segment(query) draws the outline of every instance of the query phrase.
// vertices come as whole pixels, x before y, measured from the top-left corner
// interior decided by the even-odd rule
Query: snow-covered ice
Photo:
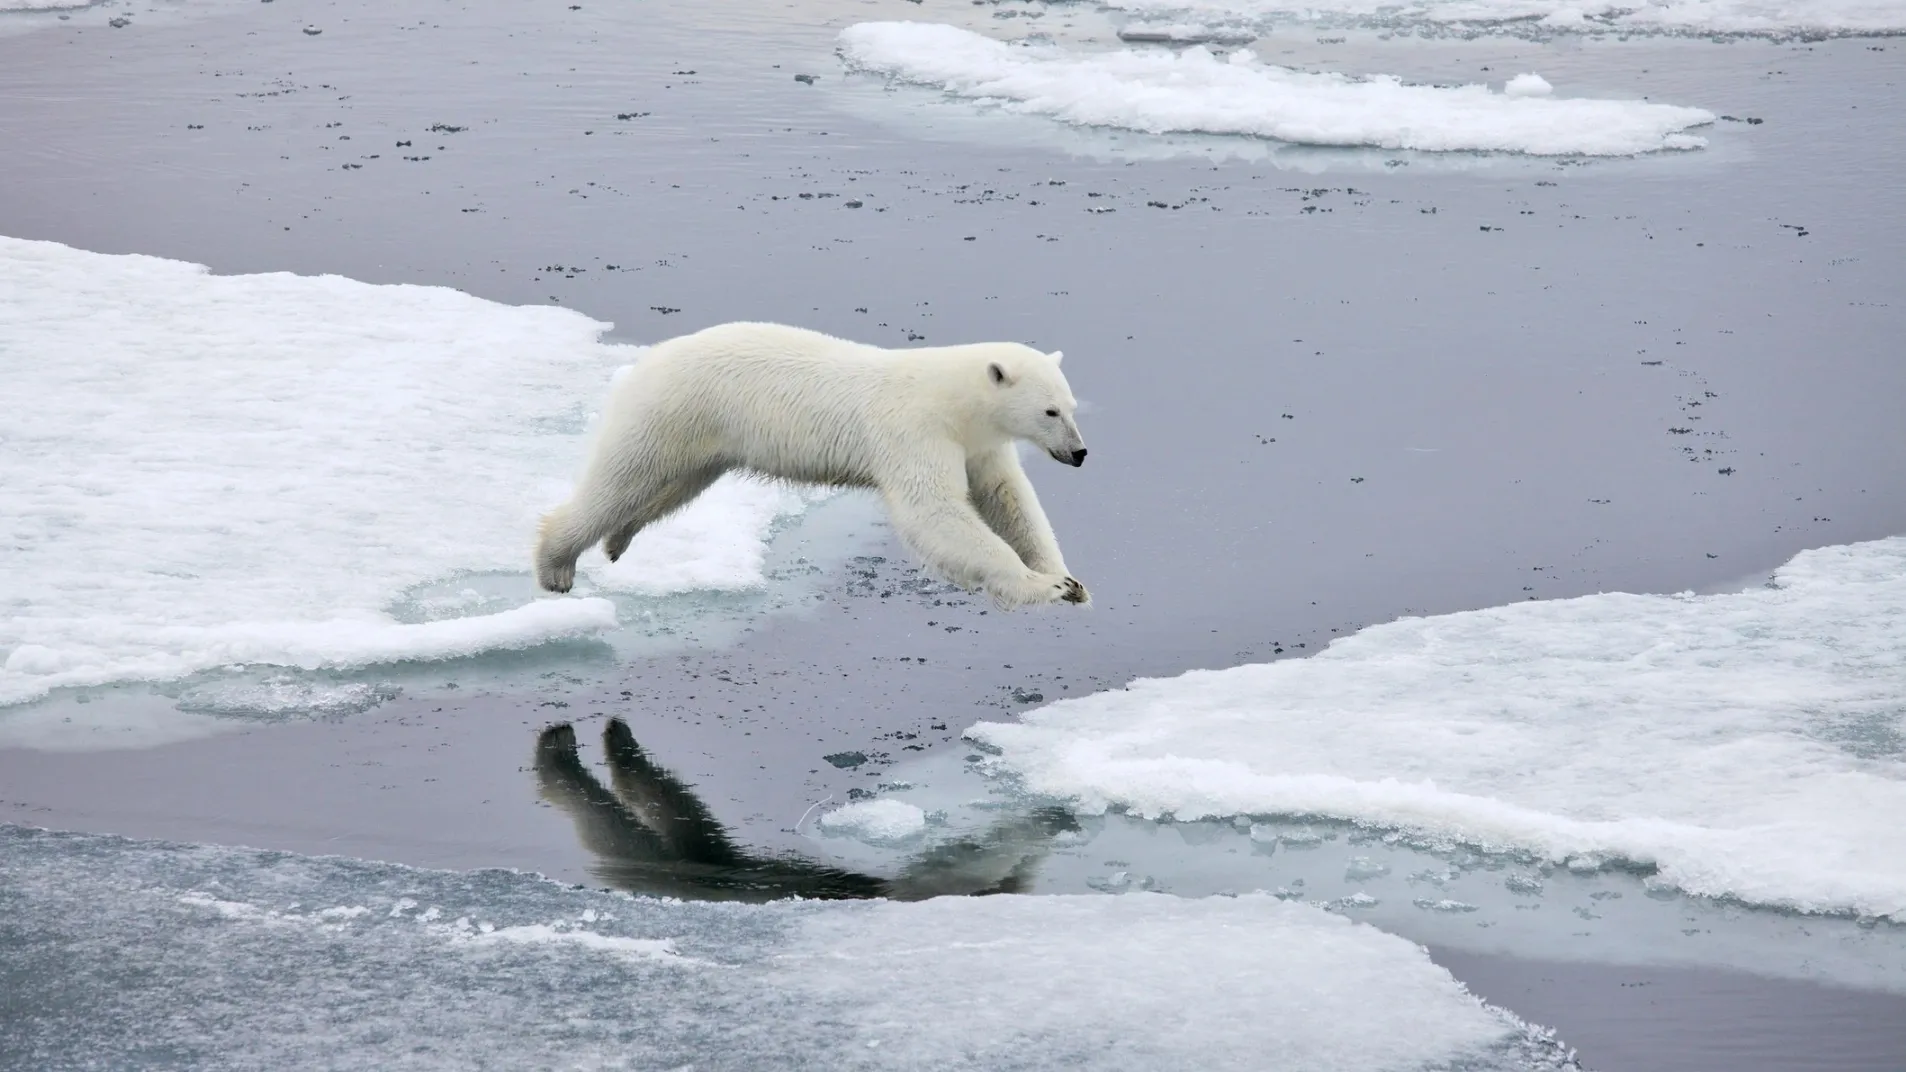
[[[1591,0],[1132,0],[1107,0],[1106,7],[1143,17],[1196,19],[1218,25],[1253,27],[1292,22],[1385,27],[1420,25],[1541,32],[1654,32],[1788,36],[1830,34],[1886,34],[1906,32],[1906,7],[1895,0],[1659,0],[1644,4],[1595,2]]]
[[[1450,87],[1406,84],[1392,76],[1351,77],[1333,73],[1304,73],[1260,62],[1246,49],[1221,57],[1202,47],[1081,52],[1047,44],[1009,44],[949,25],[882,21],[852,25],[839,36],[840,53],[850,67],[906,83],[937,87],[954,96],[998,104],[1003,109],[1089,126],[1126,128],[1156,134],[1189,132],[1260,137],[1307,145],[1443,151],[1489,151],[1544,155],[1621,155],[1702,147],[1706,140],[1685,132],[1715,120],[1710,111],[1643,101],[1510,96],[1478,84]]]
[[[1417,945],[1315,908],[1262,895],[1189,900],[1160,895],[946,898],[916,903],[783,901],[765,905],[654,900],[588,891],[509,872],[443,873],[349,860],[0,828],[0,991],[9,994],[10,1028],[0,1034],[0,1067],[44,1068],[165,1062],[204,1069],[298,1067],[318,1051],[339,1066],[397,1069],[458,1067],[783,1068],[1341,1070],[1564,1068],[1565,1051],[1545,1034],[1474,998]]]
[[[0,705],[37,699],[56,687],[173,679],[236,663],[338,669],[406,660],[435,660],[602,633],[618,623],[609,598],[536,599],[526,568],[537,513],[562,498],[584,455],[584,433],[614,371],[642,351],[599,341],[606,325],[560,307],[510,307],[437,286],[373,285],[333,276],[214,275],[198,265],[149,257],[94,254],[47,242],[0,239],[0,367],[7,369],[7,404],[0,412],[0,534],[9,560],[0,582]],[[807,496],[776,486],[729,478],[682,513],[644,532],[619,565],[588,555],[584,570],[596,591],[650,594],[761,586],[765,543],[777,521],[804,510]],[[507,583],[485,596],[457,580],[472,574],[505,575]],[[446,582],[455,595],[433,601],[409,597]]]
[[[1617,861],[1655,869],[1652,881],[1691,893],[1786,908],[1906,919],[1906,621],[1906,537],[1803,552],[1780,569],[1769,586],[1709,596],[1606,594],[1392,622],[1362,630],[1309,657],[1147,681],[1031,711],[1021,724],[981,723],[969,735],[1002,752],[996,763],[1036,792],[1074,798],[1088,812],[1118,805],[1147,816],[1311,815],[1354,821],[1591,869]]]
[[[907,838],[922,832],[926,826],[926,814],[921,808],[903,801],[883,798],[852,803],[823,814],[818,821],[821,828],[829,833],[855,837],[871,841],[889,841]]]

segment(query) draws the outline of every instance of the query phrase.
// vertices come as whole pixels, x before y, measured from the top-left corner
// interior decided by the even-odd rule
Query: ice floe
[[[1162,895],[944,898],[919,903],[780,901],[765,905],[672,901],[594,892],[507,872],[445,873],[347,860],[45,832],[0,825],[1,984],[9,995],[10,1029],[0,1034],[0,1066],[25,1068],[166,1063],[211,1069],[302,1066],[320,1051],[334,1065],[397,1069],[458,1067],[829,1068],[1252,1070],[1256,1071],[1567,1068],[1567,1050],[1506,1012],[1481,1003],[1414,944],[1312,907],[1260,895],[1190,900]]]
[[[1497,28],[1521,32],[1600,31],[1789,36],[1884,34],[1906,31],[1906,7],[1892,0],[1657,0],[1645,4],[1596,2],[1592,0],[1207,0],[1108,0],[1106,7],[1146,18],[1194,19],[1218,26],[1250,28],[1290,22],[1394,28],[1401,26],[1457,26],[1469,29]]]
[[[233,663],[339,669],[406,660],[437,660],[600,633],[617,625],[617,608],[606,598],[537,599],[526,572],[537,512],[561,498],[582,459],[589,418],[617,368],[640,357],[641,348],[600,342],[606,325],[560,307],[510,307],[449,289],[283,274],[220,276],[179,260],[89,253],[53,243],[0,238],[0,350],[8,402],[0,412],[0,532],[9,560],[0,582],[0,706],[36,699],[59,687],[174,679]],[[803,510],[807,497],[777,486],[729,478],[685,511],[643,533],[621,563],[584,559],[595,591],[649,594],[761,586],[766,541],[778,522]],[[503,590],[482,594],[456,580],[475,573],[504,575]],[[447,581],[453,594],[418,611],[410,594]]]
[[[968,734],[1002,753],[996,762],[1037,792],[1073,798],[1088,812],[1119,806],[1149,816],[1309,815],[1347,820],[1589,869],[1617,863],[1654,870],[1651,881],[1688,892],[1798,910],[1906,919],[1906,628],[1906,537],[1803,552],[1780,569],[1769,586],[1708,596],[1608,594],[1403,620],[1364,629],[1308,657],[1147,681],[1031,711],[1021,724],[981,723]]]
[[[1202,47],[1081,52],[1047,44],[1008,43],[942,24],[883,22],[854,24],[839,35],[840,52],[850,67],[902,82],[939,88],[957,97],[993,103],[1006,110],[1088,126],[1125,128],[1154,134],[1197,133],[1252,136],[1305,145],[1444,151],[1504,152],[1537,155],[1630,155],[1668,149],[1700,148],[1706,140],[1686,132],[1715,120],[1706,110],[1635,100],[1587,99],[1503,94],[1482,85],[1445,86],[1413,85],[1383,74],[1361,79],[1334,73],[1305,73],[1261,62],[1246,49],[1221,57]]]

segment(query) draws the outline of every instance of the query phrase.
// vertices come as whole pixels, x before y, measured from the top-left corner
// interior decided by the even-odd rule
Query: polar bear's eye
[[[1057,417],[1060,415],[1058,410],[1055,408],[1048,408],[1045,412],[1046,415],[1050,417]]]

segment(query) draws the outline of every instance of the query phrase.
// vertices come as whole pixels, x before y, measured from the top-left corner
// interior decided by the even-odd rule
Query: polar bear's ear
[[[1055,350],[1048,355],[1055,365],[1061,363],[1063,358],[1063,351]]]
[[[998,362],[993,362],[988,365],[988,374],[991,381],[995,386],[1009,386],[1014,380],[1003,365]]]

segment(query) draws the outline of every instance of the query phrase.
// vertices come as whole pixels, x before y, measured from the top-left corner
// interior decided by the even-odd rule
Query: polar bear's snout
[[[1056,460],[1074,467],[1082,466],[1087,454],[1087,449],[1083,447],[1070,450],[1061,449],[1050,451],[1051,456]]]

